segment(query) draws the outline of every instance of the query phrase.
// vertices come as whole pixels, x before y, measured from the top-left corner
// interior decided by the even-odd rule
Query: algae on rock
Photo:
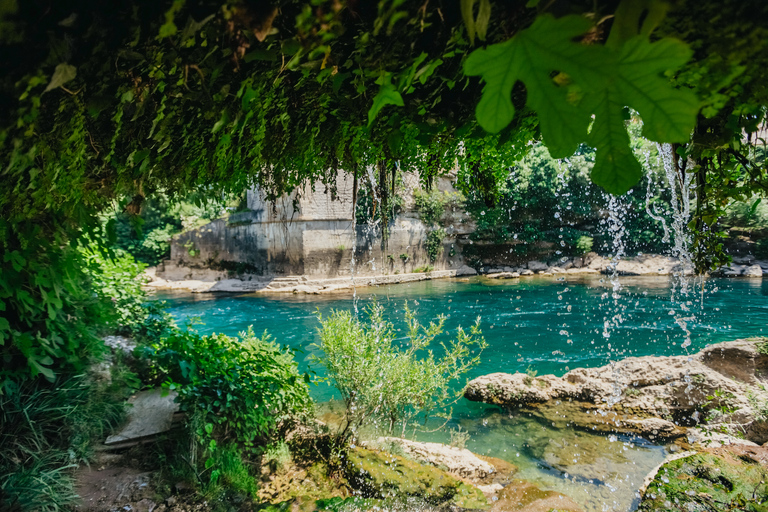
[[[349,451],[347,455],[346,477],[350,485],[365,497],[378,498],[389,498],[413,496],[423,498],[427,503],[438,504],[450,503],[465,509],[488,509],[487,499],[479,489],[456,478],[443,470],[430,466],[426,466],[393,454],[359,447]]]
[[[768,470],[754,457],[741,452],[748,448],[739,448],[721,449],[698,453],[687,457],[671,461],[662,466],[646,490],[638,510],[645,512],[657,511],[706,512],[736,511],[755,512],[768,512]]]

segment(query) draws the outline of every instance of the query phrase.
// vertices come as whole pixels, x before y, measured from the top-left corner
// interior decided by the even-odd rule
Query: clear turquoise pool
[[[480,315],[488,348],[469,378],[489,373],[535,370],[540,374],[552,373],[560,375],[575,367],[593,367],[630,356],[693,354],[708,344],[768,333],[768,281],[711,279],[682,298],[673,299],[672,285],[667,277],[622,277],[619,298],[612,298],[612,284],[607,277],[552,276],[500,281],[477,278],[427,281],[357,290],[357,300],[349,293],[325,295],[226,295],[163,293],[157,296],[168,301],[172,314],[180,325],[198,318],[202,323],[194,327],[201,333],[221,332],[234,335],[252,325],[257,332],[266,330],[282,344],[297,348],[301,368],[322,374],[322,368],[312,361],[317,334],[316,310],[325,314],[333,309],[362,309],[373,299],[386,306],[390,320],[402,328],[402,311],[405,300],[424,323],[443,313],[447,316],[446,337],[459,326],[469,326]],[[455,408],[449,428],[461,427],[470,433],[467,449],[508,460],[520,466],[519,477],[567,494],[593,511],[630,511],[636,502],[635,493],[647,472],[662,460],[667,450],[641,439],[602,436],[559,425],[547,425],[539,419],[462,399]],[[324,384],[311,387],[314,398],[323,403],[335,398],[332,388]],[[447,432],[415,433],[417,439],[448,442]],[[685,317],[692,345],[683,349],[684,333],[674,318]]]

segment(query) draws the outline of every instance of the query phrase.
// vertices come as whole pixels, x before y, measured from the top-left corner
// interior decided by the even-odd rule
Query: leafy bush
[[[0,239],[0,252],[4,253],[0,266],[0,377],[0,395],[13,383],[40,376],[53,381],[57,372],[81,372],[101,345],[94,331],[101,324],[102,306],[89,285],[88,277],[82,268],[82,256],[78,250],[64,243],[56,243],[46,240],[38,225],[27,224],[24,233],[6,232],[6,239]],[[0,219],[0,231],[10,228]]]
[[[414,194],[415,205],[419,211],[421,219],[425,225],[430,226],[438,224],[445,211],[445,205],[449,198],[447,194],[433,189],[427,192],[420,190],[416,190]]]
[[[165,334],[173,325],[172,317],[165,311],[165,302],[149,300],[148,293],[142,288],[146,281],[142,274],[146,265],[135,260],[129,253],[118,249],[107,255],[97,248],[91,246],[82,250],[85,258],[84,262],[89,274],[92,288],[104,306],[101,329],[108,329],[119,334],[129,335],[140,341],[155,341]]]
[[[446,231],[440,227],[436,229],[433,229],[428,232],[425,242],[425,248],[430,261],[434,263],[443,251],[443,246],[442,242],[446,235]]]
[[[382,306],[374,304],[367,308],[367,322],[362,322],[349,311],[335,310],[327,319],[318,314],[321,323],[319,347],[325,354],[317,359],[328,370],[328,379],[332,381],[340,392],[346,408],[337,436],[338,441],[342,446],[363,426],[378,420],[383,421],[390,434],[399,423],[404,433],[408,423],[420,413],[426,418],[435,411],[443,410],[462,396],[452,385],[470,369],[479,363],[479,354],[487,346],[481,333],[478,320],[468,332],[458,328],[455,340],[440,344],[443,355],[437,358],[431,348],[432,343],[444,330],[445,316],[423,328],[405,304],[405,317],[408,329],[408,342],[402,345],[397,341],[400,336],[389,322],[384,321]]]
[[[594,238],[587,236],[581,236],[577,239],[576,244],[576,254],[582,255],[588,253],[592,251],[593,244]]]
[[[301,376],[291,352],[281,348],[265,334],[259,339],[250,328],[238,338],[219,334],[201,336],[193,332],[177,331],[162,340],[143,349],[144,356],[154,362],[156,370],[167,376],[166,387],[178,391],[182,411],[202,411],[205,434],[232,440],[247,448],[253,448],[259,443],[266,443],[310,410],[310,400],[306,383],[308,375]]]

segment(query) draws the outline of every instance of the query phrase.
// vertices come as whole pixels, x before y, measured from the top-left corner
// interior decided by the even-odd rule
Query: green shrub
[[[144,356],[154,362],[155,370],[167,376],[166,387],[178,391],[182,411],[202,411],[205,432],[208,436],[232,440],[247,448],[253,448],[258,444],[266,444],[303,415],[309,412],[311,404],[306,383],[308,375],[301,376],[291,352],[281,348],[265,334],[259,339],[250,328],[238,338],[219,334],[201,336],[195,333],[177,331],[161,341],[143,349]]]
[[[427,192],[420,190],[416,190],[414,197],[415,205],[419,211],[421,220],[428,226],[438,224],[445,211],[445,206],[449,198],[448,194],[433,189]]]
[[[443,251],[443,246],[442,242],[446,235],[446,231],[440,227],[429,231],[425,241],[425,248],[430,261],[434,263]]]
[[[337,435],[338,442],[343,445],[352,437],[359,428],[376,420],[382,420],[390,434],[399,423],[403,432],[410,421],[421,413],[425,418],[437,410],[443,410],[462,396],[451,386],[479,362],[479,354],[487,346],[479,328],[479,319],[467,333],[459,327],[455,339],[440,344],[443,355],[437,358],[432,350],[432,342],[443,333],[445,320],[443,316],[423,328],[405,304],[405,317],[408,329],[408,343],[402,344],[396,340],[400,337],[391,324],[383,319],[383,308],[376,303],[367,308],[368,321],[362,322],[349,311],[335,310],[327,319],[318,314],[321,324],[319,348],[324,352],[318,360],[328,370],[328,379],[333,382],[341,394],[346,410]]]
[[[129,335],[140,341],[155,341],[168,332],[173,325],[172,317],[165,311],[165,302],[151,300],[143,287],[146,281],[143,275],[146,265],[137,261],[128,253],[119,249],[108,255],[92,246],[82,250],[85,265],[88,271],[92,288],[104,306],[101,328],[120,334]]]
[[[583,255],[592,251],[593,244],[594,238],[587,236],[580,236],[577,240],[575,245],[576,249],[576,255]]]

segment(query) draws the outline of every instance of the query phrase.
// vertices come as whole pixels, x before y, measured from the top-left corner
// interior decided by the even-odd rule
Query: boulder
[[[583,512],[583,508],[568,497],[554,491],[546,491],[529,482],[516,480],[497,493],[498,498],[491,508],[491,512],[550,512],[554,510],[561,512]]]
[[[532,271],[540,271],[545,270],[549,267],[546,263],[536,260],[532,260],[527,263],[527,268]]]
[[[430,502],[439,503],[450,502],[456,506],[467,509],[487,508],[487,500],[480,489],[462,481],[442,469],[421,464],[386,452],[357,447],[348,452],[345,470],[348,483],[360,496],[371,498],[398,498],[417,497]]]
[[[763,418],[765,412],[752,409],[768,399],[763,383],[767,380],[768,358],[757,349],[762,340],[738,340],[711,346],[694,356],[646,357],[629,358],[600,368],[577,368],[562,376],[495,373],[477,378],[470,382],[465,390],[465,397],[472,400],[512,407],[533,407],[544,417],[557,416],[564,407],[569,407],[567,415],[575,424],[605,430],[636,433],[652,438],[669,438],[682,436],[685,432],[678,424],[693,425],[705,420],[726,429],[734,428],[746,434],[747,438],[758,443],[768,442],[768,424]]]
[[[529,276],[534,275],[534,272],[532,270],[528,269],[523,269],[520,273],[521,276]]]
[[[477,271],[473,268],[466,265],[464,265],[459,268],[458,268],[456,272],[456,276],[468,276],[477,275]]]
[[[692,454],[664,463],[644,490],[638,510],[642,512],[665,510],[691,510],[712,512],[736,510],[765,510],[765,504],[768,500],[768,486],[764,485],[768,477],[768,449],[757,447],[732,446],[708,450],[704,452]]]
[[[755,264],[745,268],[741,274],[745,277],[762,278],[763,274],[762,268],[759,264]]]
[[[448,473],[476,482],[485,482],[492,479],[496,470],[494,466],[485,460],[481,459],[467,449],[462,449],[439,443],[425,442],[417,442],[399,438],[385,437],[379,439],[378,443],[389,443],[399,446],[407,456],[416,460],[423,464],[427,464],[445,469]]]
[[[519,278],[520,274],[516,272],[507,272],[503,272],[488,274],[485,277],[489,279],[510,279]]]

